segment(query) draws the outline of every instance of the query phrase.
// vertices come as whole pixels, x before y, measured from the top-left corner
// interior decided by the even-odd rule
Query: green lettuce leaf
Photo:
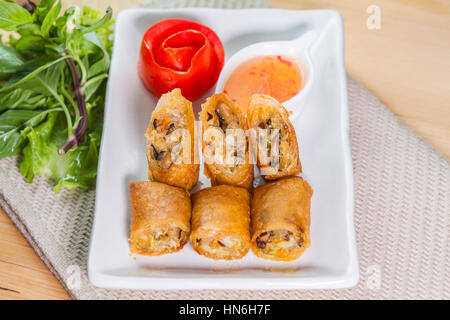
[[[64,119],[61,113],[53,113],[48,116],[48,120],[35,127],[29,127],[21,134],[28,139],[29,143],[23,150],[23,159],[20,165],[21,174],[31,183],[36,175],[44,175],[53,180],[58,182],[54,189],[56,193],[64,186],[69,188],[78,187],[86,189],[90,189],[94,187],[96,177],[98,156],[96,144],[97,137],[94,135],[87,135],[86,140],[83,145],[71,150],[62,156],[57,152],[60,146],[64,141],[65,130]]]
[[[36,24],[32,23],[28,23],[20,26],[17,29],[17,33],[23,36],[33,35],[38,36],[43,36],[41,30],[40,26]]]
[[[36,94],[30,90],[18,89],[6,93],[0,94],[0,112],[9,109],[35,109],[42,106],[46,101],[46,97],[40,94]]]
[[[58,16],[62,6],[61,5],[61,0],[57,0],[59,1],[49,10],[42,23],[41,27],[41,31],[44,36],[44,37],[48,37],[49,35],[50,30],[54,24]]]
[[[49,12],[54,5],[56,1],[57,0],[41,0],[37,5],[34,11],[33,16],[34,21],[39,24],[42,24],[46,17]]]
[[[41,0],[32,15],[19,5],[11,2],[0,1],[0,29],[14,31],[5,44],[0,41],[0,158],[19,154],[23,155],[20,165],[21,172],[30,183],[36,175],[44,175],[55,182],[55,193],[63,187],[71,188],[78,187],[90,189],[95,187],[98,157],[102,131],[106,84],[109,69],[112,46],[112,13],[110,7],[105,13],[86,7],[81,8],[71,7],[61,14],[61,0]],[[82,119],[74,87],[81,88],[87,110],[87,129],[83,134],[76,130]],[[62,150],[63,145],[72,147]],[[82,141],[77,144],[79,136]],[[75,143],[67,145],[67,141]]]
[[[18,5],[12,2],[6,1],[0,1],[0,29],[7,31],[16,31],[19,26],[32,22],[32,17],[30,13],[25,9]]]
[[[24,62],[20,54],[16,49],[5,46],[0,40],[0,79],[4,79],[10,76],[14,73],[20,70],[24,63]]]
[[[87,26],[92,26],[103,45],[107,52],[111,55],[112,50],[113,38],[112,39],[113,30],[112,26],[115,20],[110,19],[112,12],[108,7],[107,14],[104,18],[101,11],[84,6],[82,10],[81,20],[81,24]]]
[[[80,28],[81,10],[77,7],[72,6],[66,10],[64,14],[56,20],[56,25],[58,37],[60,37],[60,43],[64,42],[72,33],[75,29],[76,30]]]
[[[54,109],[52,110],[35,111],[31,110],[8,110],[0,115],[0,158],[19,154],[26,143],[25,137],[20,134],[20,130],[27,126],[35,126],[42,122],[50,112],[60,111],[62,109]]]

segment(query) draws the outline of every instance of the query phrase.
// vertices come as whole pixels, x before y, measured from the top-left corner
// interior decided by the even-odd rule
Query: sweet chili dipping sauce
[[[246,111],[250,96],[256,93],[271,95],[281,103],[290,99],[303,89],[304,79],[303,73],[298,64],[279,56],[264,56],[252,59],[240,65],[231,75],[225,84],[224,93],[228,94],[230,98]]]

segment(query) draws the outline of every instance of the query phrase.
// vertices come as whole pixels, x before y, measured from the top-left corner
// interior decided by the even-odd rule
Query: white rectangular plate
[[[265,289],[338,288],[351,287],[357,283],[359,275],[353,221],[353,177],[349,141],[346,79],[343,58],[343,26],[339,13],[332,11],[296,11],[269,9],[232,10],[210,9],[153,10],[148,9],[131,9],[119,13],[116,25],[114,49],[107,94],[103,136],[101,148],[97,184],[96,209],[89,254],[88,271],[90,281],[98,287],[141,289]],[[311,210],[311,231],[312,245],[298,260],[291,262],[272,262],[257,258],[251,251],[245,258],[235,261],[213,261],[195,253],[189,243],[180,252],[159,257],[131,256],[128,243],[130,209],[128,189],[130,181],[147,180],[147,169],[144,134],[157,99],[145,89],[138,76],[136,67],[141,39],[146,29],[160,20],[174,17],[194,20],[213,28],[222,40],[227,58],[243,47],[260,41],[289,40],[313,29],[318,35],[310,51],[315,72],[314,82],[302,115],[293,122],[297,134],[304,177],[314,189]],[[199,110],[199,104],[207,96],[213,93],[214,89],[193,104],[195,115]],[[210,186],[201,168],[200,188]]]

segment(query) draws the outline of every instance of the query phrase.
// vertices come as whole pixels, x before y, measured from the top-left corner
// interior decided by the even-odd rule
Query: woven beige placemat
[[[348,77],[348,96],[350,111],[350,131],[355,181],[355,221],[360,267],[360,282],[355,288],[342,290],[251,290],[151,291],[111,290],[96,288],[89,283],[86,269],[88,249],[94,211],[95,191],[63,190],[56,196],[52,190],[52,184],[45,178],[37,177],[30,186],[19,173],[17,157],[0,160],[0,205],[26,237],[41,258],[74,298],[85,299],[319,299],[418,298],[450,298],[450,261],[448,253],[448,240],[450,205],[450,165],[448,160],[427,144],[411,130],[398,121],[396,117],[372,95],[352,79]],[[246,7],[265,7],[264,1],[253,0],[245,1],[168,0],[150,2],[153,7],[163,5],[167,7],[185,6]]]

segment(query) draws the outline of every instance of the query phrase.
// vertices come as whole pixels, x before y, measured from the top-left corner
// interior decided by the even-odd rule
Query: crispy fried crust
[[[280,145],[279,143],[280,153],[279,162],[280,166],[277,172],[268,174],[262,176],[267,180],[273,180],[284,177],[296,175],[302,172],[300,161],[296,134],[294,128],[289,120],[289,114],[285,108],[275,99],[267,95],[259,94],[254,94],[251,98],[249,104],[249,127],[252,128],[257,132],[258,128],[269,128],[267,124],[269,120],[272,125],[277,125],[280,132]],[[261,159],[258,151],[257,156],[257,164],[259,168],[268,167]],[[260,145],[253,138],[252,144],[255,148]]]
[[[241,129],[244,134],[245,148],[245,154],[241,155],[244,163],[238,163],[229,165],[216,163],[208,163],[205,160],[205,174],[211,179],[212,185],[220,185],[222,184],[240,186],[251,190],[254,176],[253,164],[250,164],[250,153],[248,139],[245,134],[248,128],[247,121],[240,107],[230,100],[226,94],[214,94],[203,104],[199,117],[202,124],[202,150],[205,158],[205,154],[208,142],[203,139],[205,131],[211,127],[216,127],[224,132],[228,129]]]
[[[157,182],[137,181],[139,182],[132,182],[129,187],[131,207],[130,236],[130,249],[132,253],[148,255],[160,255],[179,251],[187,241],[190,230],[191,204],[189,193],[184,189]],[[174,248],[161,250],[155,250],[150,247],[143,249],[139,244],[139,239],[147,239],[152,232],[157,232],[161,229],[168,230],[172,228],[179,228],[187,235],[186,239],[180,241],[179,246]]]
[[[289,261],[297,259],[310,245],[310,201],[313,191],[309,184],[300,177],[290,177],[271,182],[254,189],[253,195],[251,212],[252,224],[252,249],[256,256],[269,260],[284,261]],[[267,253],[258,245],[257,240],[263,233],[277,232],[281,230],[287,231],[294,235],[298,235],[302,239],[301,246],[295,246],[288,254],[279,256]]]
[[[199,171],[199,165],[195,158],[194,120],[195,120],[191,102],[183,97],[180,89],[175,89],[161,96],[154,111],[152,113],[151,119],[146,132],[148,169],[148,174],[149,180],[162,182],[189,190],[193,188],[198,181]],[[190,151],[190,161],[186,161],[182,163],[176,163],[171,161],[165,161],[171,159],[171,154],[172,146],[167,143],[170,134],[175,132],[178,129],[184,129],[188,131],[190,135]]]
[[[244,188],[226,185],[220,185],[200,190],[192,195],[192,202],[193,206],[191,223],[192,229],[190,240],[195,251],[200,254],[216,260],[221,259],[228,260],[239,259],[246,255],[250,247],[250,193]],[[205,251],[200,243],[204,239],[226,242],[227,237],[239,241],[239,246],[233,247],[234,251],[227,255],[222,252],[217,253]]]

